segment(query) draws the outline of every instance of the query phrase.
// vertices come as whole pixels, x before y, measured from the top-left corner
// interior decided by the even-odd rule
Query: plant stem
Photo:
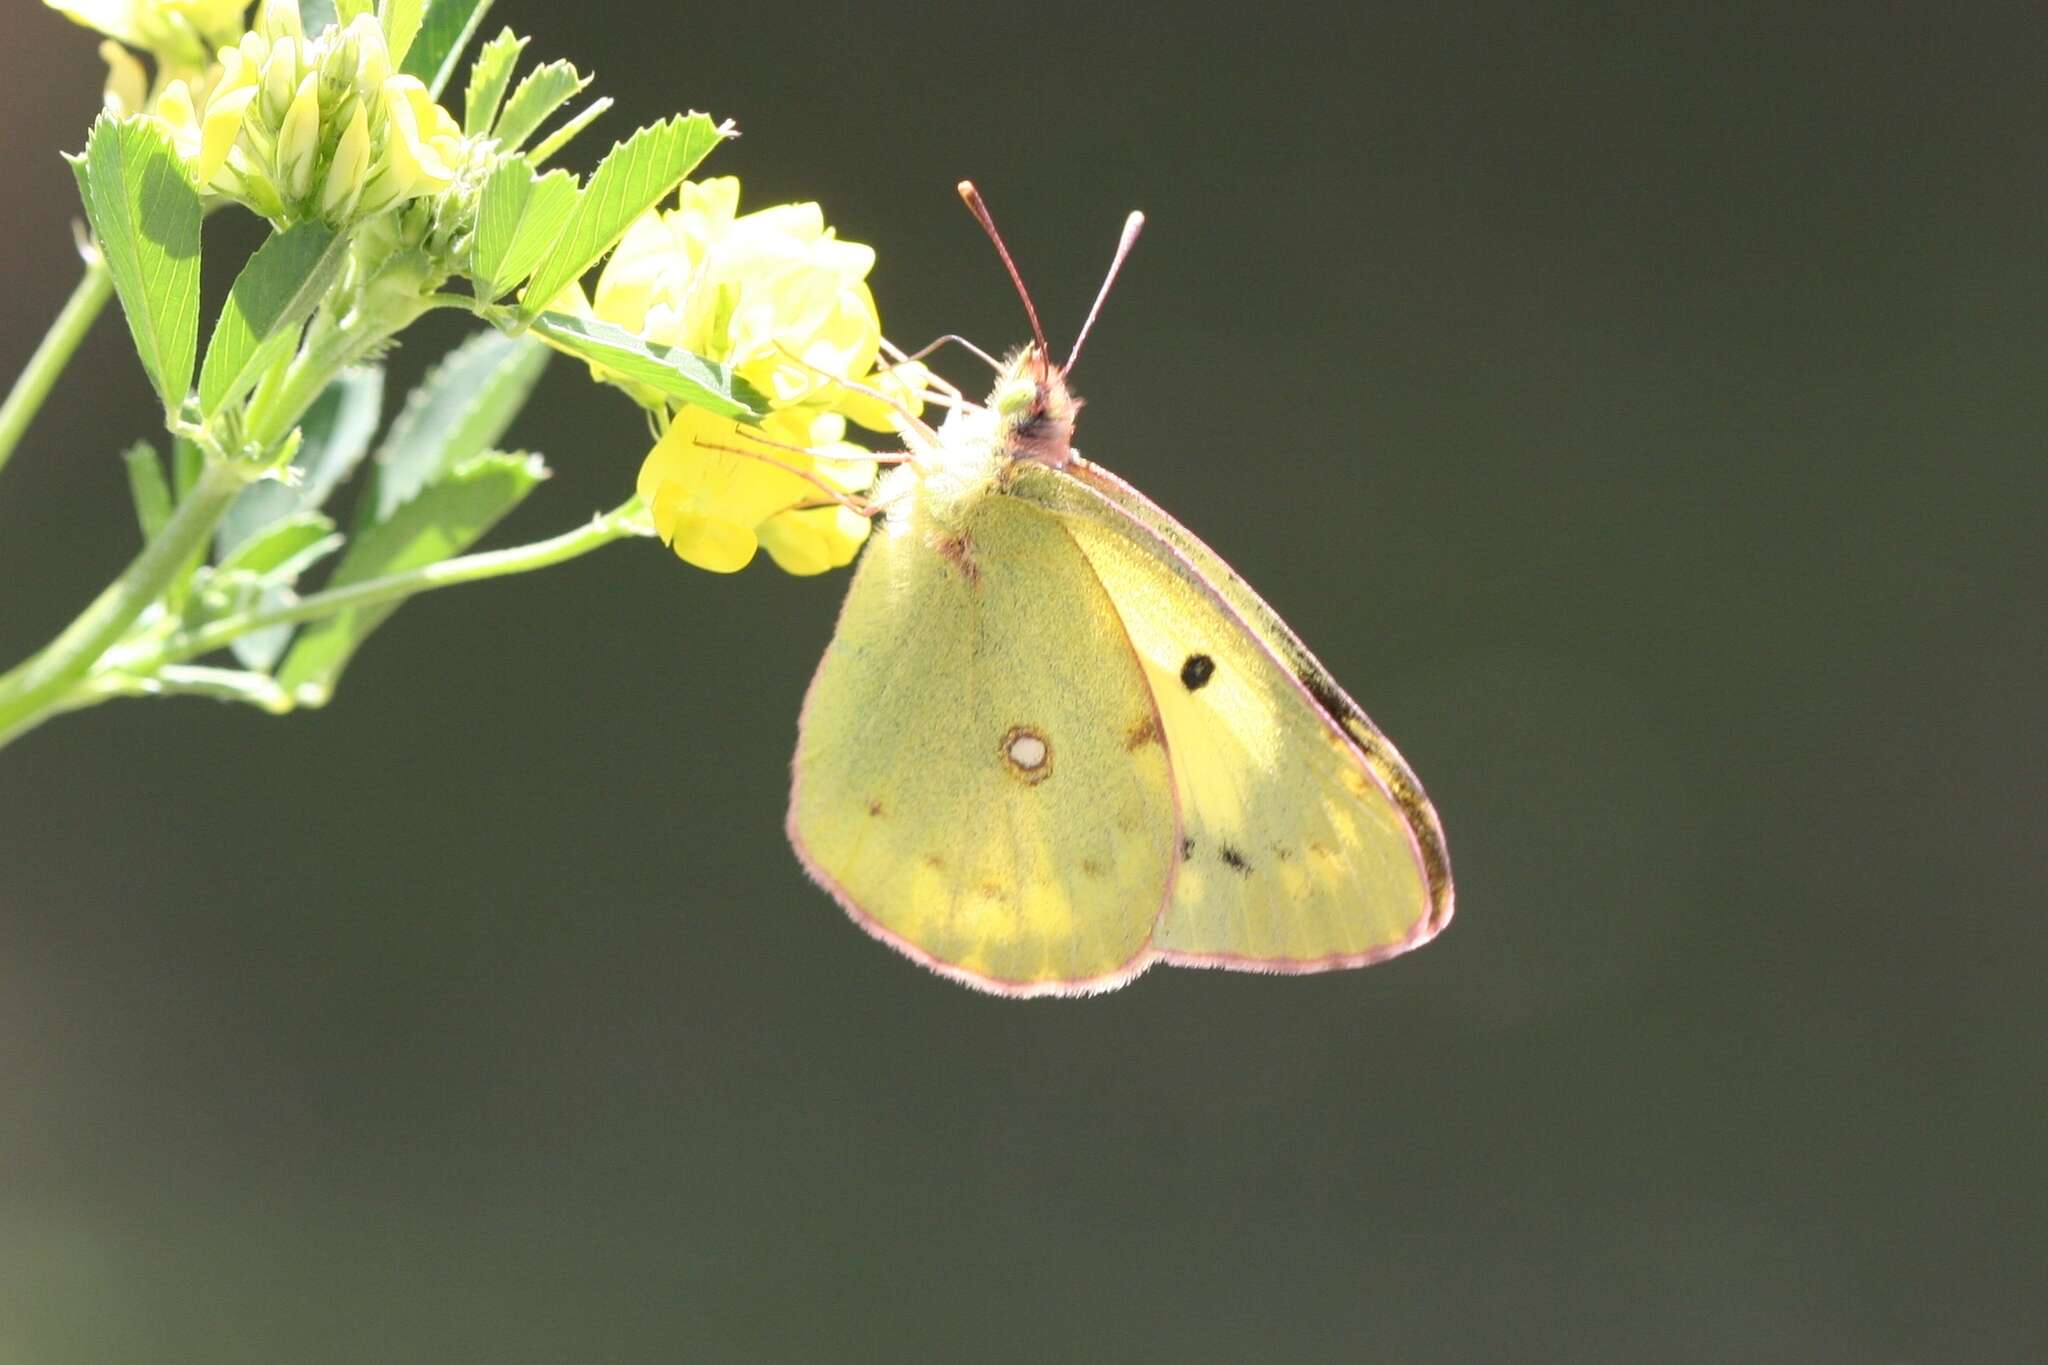
[[[582,556],[625,537],[648,533],[639,498],[635,498],[583,526],[548,539],[513,547],[456,557],[417,569],[326,590],[286,605],[223,617],[198,629],[169,637],[139,656],[110,661],[123,671],[147,676],[164,666],[199,657],[225,647],[241,635],[273,626],[303,623],[346,611],[382,605],[439,588],[538,570]]]
[[[56,381],[113,292],[111,272],[95,251],[86,262],[85,271],[60,313],[46,333],[0,407],[0,470],[4,468]]]
[[[0,748],[61,708],[67,695],[150,605],[162,596],[169,582],[204,544],[246,481],[244,472],[225,464],[210,462],[169,521],[113,583],[44,649],[0,678]]]
[[[305,344],[274,387],[267,382],[259,386],[246,408],[244,436],[251,446],[267,451],[280,444],[341,370],[371,353],[429,309],[425,299],[370,322],[338,327],[323,317],[316,317]]]

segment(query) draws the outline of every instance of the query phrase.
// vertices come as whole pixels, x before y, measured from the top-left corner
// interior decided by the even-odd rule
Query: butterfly
[[[1214,552],[1136,489],[1071,448],[1077,401],[1065,380],[1143,218],[1133,213],[1109,274],[1066,364],[1054,366],[1029,295],[980,197],[966,181],[959,190],[992,239],[1024,302],[1035,340],[1003,361],[987,404],[958,403],[937,431],[916,423],[908,456],[876,486],[876,521],[802,710],[786,830],[803,865],[866,932],[950,979],[1004,996],[1071,996],[1116,989],[1156,964],[1304,974],[1370,964],[1426,943],[1450,921],[1455,903],[1444,836],[1433,808],[1403,758],[1268,605]]]

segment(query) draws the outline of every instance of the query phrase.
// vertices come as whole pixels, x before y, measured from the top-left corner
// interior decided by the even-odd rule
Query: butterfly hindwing
[[[868,931],[938,970],[976,986],[1012,994],[1070,993],[1113,986],[1140,971],[1174,871],[1177,835],[1173,786],[1153,697],[1111,597],[1056,515],[1013,498],[989,495],[975,502],[955,529],[940,538],[905,517],[877,529],[860,562],[832,642],[812,682],[800,728],[788,829],[807,867]]]
[[[1174,775],[1181,828],[1180,866],[1170,904],[1155,933],[1154,950],[1167,961],[1258,970],[1314,971],[1371,962],[1426,941],[1448,920],[1451,908],[1448,867],[1434,813],[1399,756],[1271,610],[1214,553],[1122,481],[1077,459],[1065,470],[1025,469],[1013,481],[1014,494],[1058,514],[1115,606],[1154,694]]]

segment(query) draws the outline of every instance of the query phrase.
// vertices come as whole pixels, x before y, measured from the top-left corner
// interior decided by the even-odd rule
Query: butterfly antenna
[[[1144,214],[1134,210],[1127,217],[1114,258],[1066,362],[1061,368],[1062,375],[1069,374],[1077,361],[1083,345],[1124,262],[1132,248],[1144,224]]]
[[[957,187],[958,193],[992,241],[1018,293],[1028,317],[1040,357],[1049,364],[1049,348],[1037,313],[1019,272],[979,192],[970,180],[962,180]]]

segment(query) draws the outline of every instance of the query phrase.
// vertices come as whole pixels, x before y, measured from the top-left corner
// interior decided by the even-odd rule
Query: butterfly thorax
[[[912,441],[915,458],[884,476],[875,499],[889,514],[887,523],[893,531],[944,536],[957,532],[975,501],[1002,490],[1013,471],[1033,463],[1061,469],[1077,458],[1070,442],[1080,401],[1070,394],[1060,369],[1047,363],[1036,347],[1026,346],[1008,357],[985,405],[958,407],[927,442]]]

